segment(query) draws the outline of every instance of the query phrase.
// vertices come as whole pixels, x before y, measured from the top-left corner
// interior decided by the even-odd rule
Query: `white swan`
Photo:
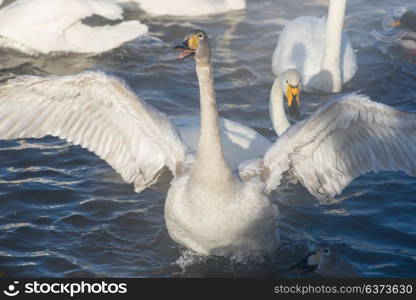
[[[276,210],[266,194],[278,186],[283,175],[289,173],[297,177],[317,197],[321,198],[337,194],[354,178],[366,172],[385,170],[402,170],[416,176],[416,163],[413,159],[416,152],[416,114],[402,112],[353,94],[326,103],[310,117],[288,128],[267,152],[263,160],[245,164],[240,176],[244,178],[255,177],[245,181],[235,176],[225,160],[219,129],[208,36],[200,30],[190,33],[185,40],[180,57],[194,56],[200,85],[201,129],[197,157],[191,156],[179,135],[166,116],[138,98],[120,81],[110,76],[94,72],[62,77],[45,77],[29,76],[19,77],[0,86],[0,139],[6,139],[51,136],[57,136],[91,150],[108,162],[122,177],[125,181],[133,183],[137,192],[155,183],[166,168],[174,175],[165,203],[165,218],[169,233],[175,241],[200,253],[222,255],[256,253],[272,253],[279,243],[276,231]]]
[[[246,8],[246,0],[172,0],[156,0],[158,1],[150,0],[114,0],[117,2],[123,4],[127,4],[130,9],[132,4],[136,4],[144,11],[149,14],[157,16],[161,15],[180,16],[198,16],[212,14],[220,14],[232,10],[241,10]]]
[[[272,62],[272,69],[276,76],[284,71],[288,69],[296,69],[300,72],[303,82],[304,89],[311,91],[337,92],[341,91],[342,85],[347,82],[355,75],[357,68],[356,57],[354,51],[346,33],[343,33],[343,25],[346,6],[346,0],[330,0],[328,12],[328,19],[313,17],[299,17],[287,24],[279,35],[277,46],[274,52]]]
[[[292,118],[297,120],[300,116],[300,96],[302,81],[299,71],[295,69],[288,69],[278,75],[274,81],[272,88],[270,92],[269,109],[270,117],[275,131],[278,136],[282,135],[290,125],[289,121],[287,118],[284,107],[284,95],[283,91],[285,91],[289,113]]]
[[[304,258],[291,267],[299,272],[299,273],[304,274],[309,272],[313,272],[322,276],[327,277],[358,277],[359,275],[356,269],[352,264],[341,257],[332,251],[328,248],[319,248],[319,249],[309,254]]]
[[[0,9],[0,47],[12,48],[30,55],[46,54],[54,52],[99,53],[119,47],[123,43],[134,39],[148,32],[148,27],[136,20],[123,22],[115,25],[97,26],[89,26],[83,23],[82,20],[93,15],[98,15],[111,20],[122,20],[122,7],[117,4],[101,0],[18,0]]]
[[[118,80],[99,73],[89,72],[73,76],[57,77],[20,77],[0,87],[0,138],[41,137],[47,134],[60,137],[89,149],[107,161],[128,182],[132,182],[138,192],[155,182],[166,166],[175,175],[166,199],[165,215],[169,233],[174,240],[198,252],[222,255],[234,253],[271,252],[278,246],[276,233],[276,210],[258,185],[250,182],[245,183],[235,177],[225,161],[218,125],[218,118],[212,79],[208,40],[204,32],[199,31],[189,35],[190,44],[200,41],[195,54],[198,77],[201,83],[200,93],[201,111],[201,130],[197,156],[194,163],[183,142],[166,116],[143,102]]]

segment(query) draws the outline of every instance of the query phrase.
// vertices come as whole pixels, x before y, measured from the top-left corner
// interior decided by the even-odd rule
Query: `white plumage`
[[[97,0],[18,0],[0,9],[0,46],[11,48],[30,55],[45,54],[53,52],[100,53],[120,46],[125,42],[133,40],[138,37],[144,35],[148,32],[148,27],[137,20],[121,22],[115,25],[91,26],[84,24],[82,20],[93,15],[101,16],[110,20],[122,20],[122,6],[109,1]]]
[[[133,183],[137,192],[155,183],[160,172],[166,166],[174,173],[177,161],[184,161],[186,149],[177,133],[165,115],[143,102],[137,97],[118,79],[96,72],[88,72],[77,75],[60,77],[41,77],[29,76],[19,77],[0,87],[0,139],[9,139],[33,137],[56,136],[88,149],[98,155],[113,167],[122,177],[126,182]]]
[[[265,137],[249,127],[231,120],[220,118],[219,120],[219,124],[222,140],[225,159],[233,170],[237,169],[240,163],[263,156],[266,151],[271,147],[272,143]],[[200,117],[176,117],[170,119],[175,125],[185,143],[193,152],[197,153],[200,130]]]
[[[263,163],[269,175],[266,182],[268,192],[274,189],[279,185],[284,172],[289,171],[317,198],[323,200],[329,199],[340,193],[353,179],[365,173],[391,170],[396,171],[403,171],[412,176],[416,176],[416,162],[414,158],[416,154],[416,118],[415,114],[398,110],[382,104],[371,101],[367,97],[356,94],[348,94],[339,98],[331,100],[323,105],[308,118],[291,126],[265,154]]]
[[[155,183],[164,169],[168,168],[174,176],[166,199],[165,210],[166,223],[170,236],[179,243],[200,253],[219,255],[262,253],[272,253],[279,244],[276,228],[277,209],[268,198],[268,193],[279,186],[282,177],[288,173],[298,178],[313,195],[322,200],[335,196],[355,177],[368,172],[386,170],[401,170],[411,175],[416,176],[416,163],[413,159],[416,153],[416,116],[412,113],[403,112],[387,106],[370,101],[367,97],[351,94],[327,102],[308,118],[287,129],[266,153],[263,159],[242,163],[240,167],[242,180],[235,176],[225,159],[223,143],[220,132],[210,57],[209,41],[204,31],[194,31],[188,35],[188,39],[198,40],[195,57],[200,88],[201,126],[197,156],[192,155],[167,117],[135,96],[121,81],[105,74],[93,72],[61,77],[20,77],[0,86],[0,139],[39,137],[50,135],[62,138],[86,148],[103,158],[120,174],[125,181],[133,183],[137,192]]]
[[[337,24],[327,23],[327,17],[321,17],[302,16],[295,19],[287,24],[282,31],[279,36],[276,48],[273,54],[272,63],[273,72],[277,76],[288,69],[296,69],[300,72],[305,90],[316,91],[335,92],[340,91],[340,86],[350,80],[355,74],[357,69],[356,56],[347,34],[342,31],[342,22]],[[335,10],[333,14],[328,16],[329,20],[343,20],[344,16],[333,15],[338,12]],[[342,5],[341,2],[345,4],[345,0],[331,0],[332,5]],[[332,90],[339,74],[340,79],[339,88]],[[336,42],[338,38],[340,42],[338,46]],[[330,30],[327,37],[327,31]]]
[[[240,10],[246,8],[246,0],[156,0],[158,1],[150,0],[109,0],[112,1],[123,4],[128,4],[130,8],[132,4],[136,4],[147,13],[156,16],[160,15],[181,16],[197,16],[213,14],[220,14],[232,10]]]
[[[262,186],[255,183],[243,183],[236,178],[228,182],[228,173],[219,176],[214,171],[222,165],[211,158],[206,161],[210,167],[202,170],[202,175],[195,175],[201,161],[190,152],[167,117],[135,96],[121,81],[113,77],[95,72],[87,72],[76,75],[57,77],[24,76],[10,81],[0,87],[0,139],[9,139],[33,137],[39,138],[48,135],[56,136],[93,151],[113,167],[125,181],[133,183],[137,192],[155,183],[164,169],[168,168],[174,176],[166,201],[166,220],[170,234],[174,240],[195,251],[207,254],[227,255],[236,253],[245,254],[254,252],[269,253],[275,249],[278,244],[275,233],[276,227],[276,209],[262,192]],[[234,123],[224,120],[225,127],[232,131]],[[214,144],[212,150],[206,149],[211,153],[217,151]],[[224,187],[228,192],[222,193]]]
[[[148,132],[149,139],[143,139],[141,130],[135,136],[137,140],[129,138],[133,130],[145,129],[154,132],[146,124],[142,125],[135,119],[138,115],[129,115],[135,110],[128,105],[141,105],[156,123],[161,122],[162,130],[176,145],[181,144],[182,151],[188,147],[191,152],[197,153],[200,126],[198,117],[176,117],[171,119],[179,132],[180,138],[167,117],[135,96],[120,80],[99,72],[86,72],[78,75],[59,77],[39,77],[29,76],[19,77],[0,88],[0,99],[9,99],[0,104],[4,109],[0,114],[0,132],[4,133],[0,138],[42,137],[48,135],[60,137],[88,149],[107,161],[128,182],[133,182],[138,192],[156,181],[158,172],[166,165],[173,173],[176,167],[174,162],[167,162],[156,145],[152,140],[158,137]],[[247,160],[262,156],[272,143],[266,138],[247,126],[225,119],[220,119],[220,125],[224,146],[224,153],[227,161],[234,170],[239,164]],[[104,143],[105,138],[110,140],[105,142],[107,147],[124,147],[123,139],[130,140],[123,159],[114,154],[106,153],[112,149],[103,149],[104,145],[94,144],[95,142]],[[40,128],[22,128],[26,125],[39,123]],[[132,169],[138,161],[145,169]],[[117,164],[113,164],[114,155],[118,157]],[[61,98],[67,101],[53,102],[57,98]],[[178,160],[184,160],[184,154],[180,154]],[[94,136],[108,133],[108,137]],[[92,130],[96,132],[87,133],[82,130]],[[36,118],[36,122],[32,124],[32,118]],[[67,118],[70,124],[64,124]],[[110,113],[114,108],[117,113]],[[182,146],[182,139],[187,146]],[[19,106],[25,109],[18,111]],[[8,115],[13,111],[15,115]],[[119,145],[110,145],[118,142]],[[59,126],[65,126],[61,130]],[[14,123],[21,118],[20,122]]]

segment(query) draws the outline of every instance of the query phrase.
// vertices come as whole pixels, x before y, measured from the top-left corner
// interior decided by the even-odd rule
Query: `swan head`
[[[392,25],[395,27],[402,26],[409,29],[413,31],[416,31],[416,12],[412,11],[406,11],[400,18],[399,20],[394,21]]]
[[[282,90],[285,91],[285,95],[287,100],[287,104],[289,109],[289,114],[292,119],[298,120],[300,117],[300,103],[301,81],[301,76],[299,71],[295,69],[286,69],[281,75],[281,82]]]
[[[299,274],[303,274],[311,272],[314,272],[318,270],[323,269],[331,263],[333,256],[329,248],[321,248],[316,251],[310,253],[305,257],[295,264],[290,267],[294,270]]]
[[[209,63],[210,59],[210,48],[208,35],[202,30],[198,29],[197,30],[193,30],[186,35],[184,40],[182,44],[175,47],[175,49],[181,52],[176,58],[180,60],[190,57],[194,57],[194,59],[200,62],[204,63]]]

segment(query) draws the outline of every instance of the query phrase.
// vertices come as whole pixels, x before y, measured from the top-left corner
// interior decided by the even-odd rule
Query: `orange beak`
[[[296,120],[300,118],[300,110],[299,112],[300,104],[300,96],[299,98],[300,92],[300,85],[298,86],[291,86],[289,83],[287,86],[286,95],[288,103],[289,113],[289,114],[292,118]]]
[[[391,24],[392,27],[397,27],[401,26],[401,24],[400,20],[395,20],[397,21],[393,21]]]

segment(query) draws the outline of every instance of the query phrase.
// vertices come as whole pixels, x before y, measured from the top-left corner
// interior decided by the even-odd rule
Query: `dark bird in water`
[[[416,12],[412,11],[406,11],[400,18],[400,19],[394,21],[392,25],[395,27],[400,27],[404,29],[405,33],[403,37],[398,41],[398,44],[413,54],[416,55]]]

